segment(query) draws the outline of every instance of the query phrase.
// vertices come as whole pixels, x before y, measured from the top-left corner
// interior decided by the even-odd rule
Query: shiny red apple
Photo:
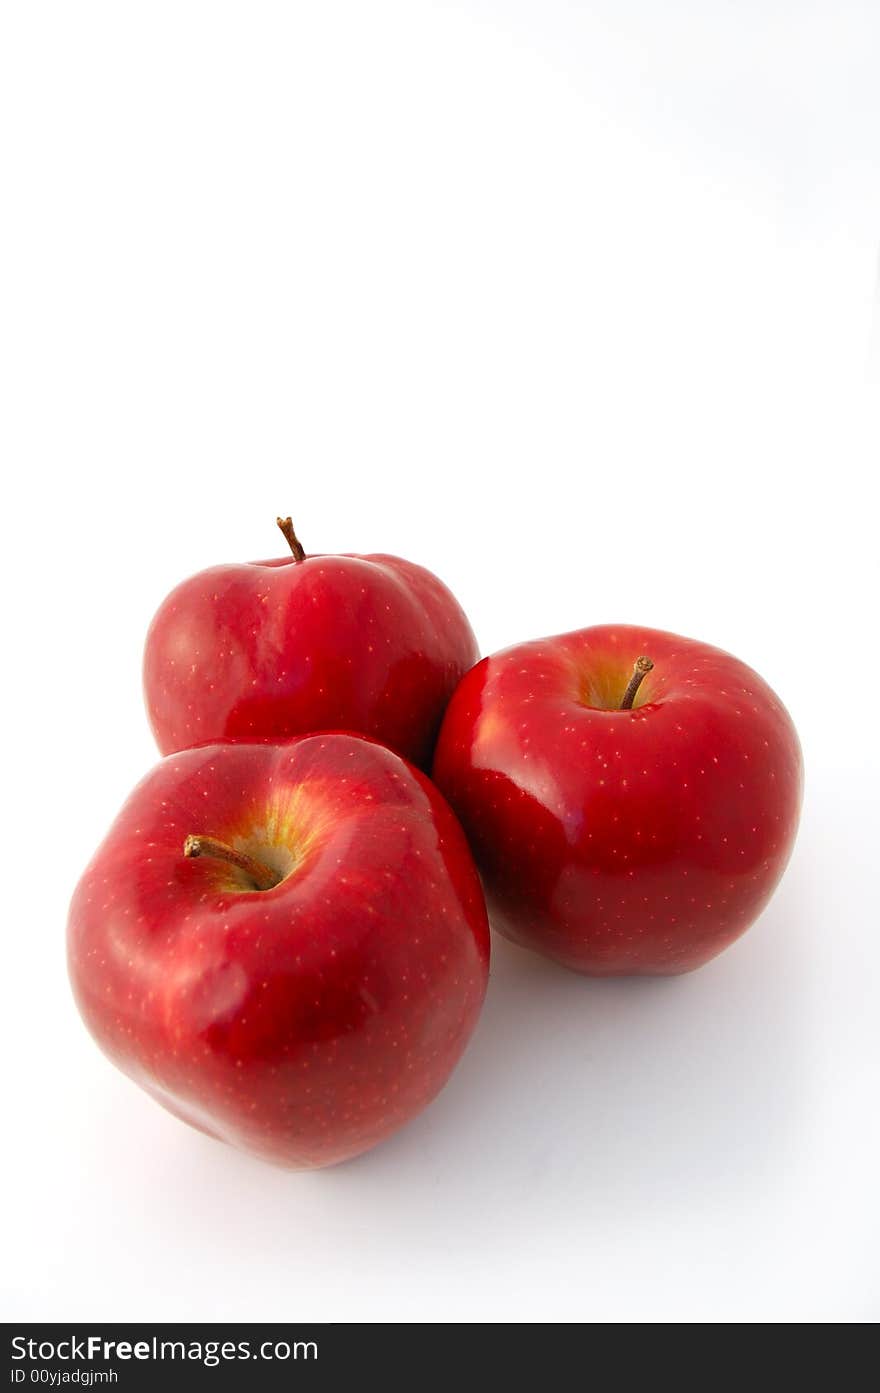
[[[802,760],[796,731],[781,701],[757,674],[737,659],[709,645],[655,630],[612,624],[518,645],[484,660],[464,677],[447,710],[435,753],[434,778],[460,817],[481,871],[493,925],[512,939],[586,974],[673,974],[699,967],[735,940],[761,912],[783,873],[795,838],[801,798]]]
[[[219,739],[276,739],[328,729],[346,729],[372,736],[427,769],[445,706],[459,679],[478,658],[478,648],[466,616],[449,590],[432,573],[408,561],[385,555],[305,555],[288,518],[278,520],[292,552],[282,559],[212,567],[185,580],[164,600],[149,629],[144,656],[144,691],[150,722],[162,754]]]
[[[379,744],[349,734],[323,734],[275,744],[218,744],[171,755],[156,766],[131,796],[75,891],[68,926],[69,971],[81,1013],[97,1041],[114,1062],[168,1109],[196,1128],[292,1169],[325,1166],[364,1152],[417,1114],[445,1084],[474,1027],[488,980],[488,924],[479,880],[462,832],[443,799],[424,776]]]

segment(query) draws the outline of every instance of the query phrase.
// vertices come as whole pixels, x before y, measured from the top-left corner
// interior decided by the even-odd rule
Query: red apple
[[[653,630],[624,626],[600,626],[517,646],[485,659],[463,679],[448,708],[437,746],[433,776],[460,817],[483,877],[492,923],[505,935],[585,974],[675,974],[699,967],[734,941],[757,917],[780,879],[792,849],[801,802],[802,762],[796,731],[782,703],[758,675],[734,657],[704,643]]]
[[[449,590],[431,572],[403,559],[384,555],[305,555],[288,519],[278,519],[292,552],[282,559],[212,567],[183,582],[164,600],[149,629],[144,656],[144,689],[149,719],[162,754],[219,739],[276,739],[328,729],[349,729],[375,738],[427,769],[445,706],[459,679],[478,658],[476,641],[464,613]]]
[[[345,733],[297,738],[284,745],[233,743],[203,747],[170,756],[153,769],[127,802],[75,891],[68,926],[69,970],[85,1023],[109,1057],[168,1109],[196,1128],[292,1169],[325,1166],[361,1153],[394,1131],[428,1104],[449,1077],[476,1023],[488,976],[488,924],[478,877],[457,820],[427,779],[379,744]]]

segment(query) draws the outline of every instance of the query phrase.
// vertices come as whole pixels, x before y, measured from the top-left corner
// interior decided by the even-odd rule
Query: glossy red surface
[[[445,706],[459,679],[478,658],[478,647],[465,615],[449,590],[429,571],[393,556],[317,555],[297,563],[292,556],[274,561],[216,566],[187,579],[169,595],[154,618],[147,637],[144,659],[144,690],[149,718],[160,750],[164,753],[219,739],[275,739],[327,729],[348,729],[377,739],[427,769]]]
[[[221,744],[172,755],[155,767],[127,802],[74,893],[68,928],[69,971],[81,1013],[97,1041],[115,1063],[176,1115],[213,1135],[282,1165],[297,1168],[330,1165],[368,1149],[419,1112],[445,1084],[476,1023],[488,976],[488,924],[479,880],[462,832],[443,799],[424,777],[380,745],[348,734],[298,738],[286,745]],[[189,833],[213,835],[286,874],[275,888],[257,892],[239,870],[209,858],[184,859],[182,842]]]
[[[509,937],[589,974],[678,973],[700,966],[736,939],[759,914],[779,880],[792,850],[801,802],[802,764],[797,734],[783,705],[761,678],[737,659],[713,647],[659,631],[623,626],[601,626],[517,646],[484,660],[463,679],[448,708],[437,746],[433,775],[462,821],[482,874],[493,925]],[[633,711],[616,710],[637,656],[645,654],[656,664],[640,688]]]

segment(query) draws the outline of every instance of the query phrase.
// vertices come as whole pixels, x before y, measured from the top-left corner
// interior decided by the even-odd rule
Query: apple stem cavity
[[[632,709],[635,696],[644,678],[654,667],[653,661],[649,657],[639,656],[635,662],[633,671],[620,703],[620,710],[628,710]]]
[[[277,516],[276,521],[278,526],[288,543],[296,564],[302,563],[306,558],[306,554],[294,531],[291,517],[283,518]]]
[[[197,835],[188,835],[184,842],[183,853],[186,858],[196,858],[205,856],[226,862],[242,870],[253,882],[257,890],[264,891],[275,887],[283,878],[263,863],[248,855],[211,836]]]

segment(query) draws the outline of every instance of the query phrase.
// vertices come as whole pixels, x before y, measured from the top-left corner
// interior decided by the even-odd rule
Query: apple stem
[[[632,709],[634,698],[645,676],[653,669],[654,665],[651,659],[641,655],[635,662],[633,671],[620,703],[620,710],[628,710]]]
[[[278,526],[288,543],[296,564],[303,562],[306,558],[306,554],[295,533],[290,516],[285,518],[277,517],[276,521]]]
[[[196,858],[205,856],[223,861],[237,867],[249,876],[258,890],[263,891],[270,889],[277,885],[282,877],[263,863],[211,836],[189,835],[184,842],[183,853],[186,858]]]

